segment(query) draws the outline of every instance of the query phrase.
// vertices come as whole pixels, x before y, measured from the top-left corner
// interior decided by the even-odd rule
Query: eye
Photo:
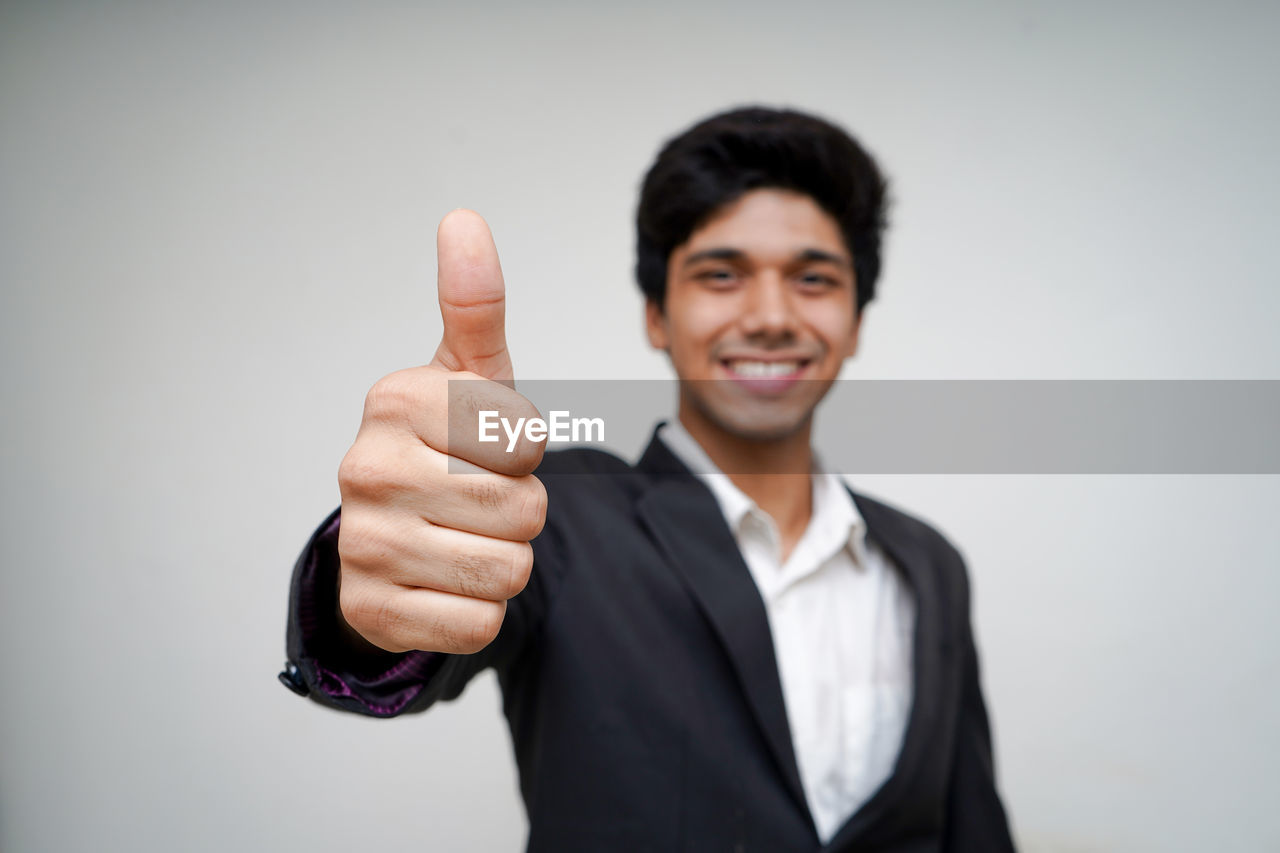
[[[733,270],[726,268],[705,269],[694,274],[694,279],[710,289],[727,289],[735,285],[737,281],[737,275]]]
[[[840,280],[831,275],[814,271],[808,271],[798,275],[798,282],[802,289],[809,291],[823,291],[836,289],[840,287]]]

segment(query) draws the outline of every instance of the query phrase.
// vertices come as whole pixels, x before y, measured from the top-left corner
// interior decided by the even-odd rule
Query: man
[[[326,705],[381,717],[419,710],[459,694],[472,675],[492,665],[500,678],[530,823],[529,850],[1009,850],[1013,847],[995,782],[989,731],[971,630],[966,572],[957,552],[926,524],[849,490],[817,467],[810,443],[814,410],[856,347],[864,308],[874,295],[885,204],[885,183],[872,159],[843,131],[810,115],[754,108],[713,116],[668,143],[646,177],[638,211],[638,278],[645,294],[648,340],[667,352],[680,381],[678,422],[661,426],[636,467],[595,449],[547,452],[526,437],[511,452],[449,422],[488,409],[514,421],[537,413],[516,391],[504,337],[503,282],[489,231],[478,215],[457,210],[442,222],[438,238],[443,340],[431,364],[386,376],[370,391],[359,436],[340,467],[342,507],[315,534],[294,571],[285,683]],[[449,379],[486,381],[450,399]]]

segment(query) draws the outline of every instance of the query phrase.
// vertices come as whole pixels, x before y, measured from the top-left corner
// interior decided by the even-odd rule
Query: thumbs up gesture
[[[438,230],[438,290],[444,337],[429,365],[394,372],[377,382],[367,395],[360,431],[338,469],[342,508],[338,547],[341,562],[339,603],[343,618],[366,642],[393,653],[415,649],[463,654],[478,652],[496,637],[505,615],[506,601],[523,590],[534,564],[530,541],[544,526],[547,500],[545,489],[532,472],[541,460],[543,444],[523,439],[510,453],[504,444],[480,443],[476,429],[450,429],[450,380],[467,379],[465,405],[454,387],[454,413],[493,410],[508,418],[538,417],[534,406],[514,390],[513,371],[505,340],[505,287],[495,245],[485,221],[472,211],[456,210],[444,218]]]

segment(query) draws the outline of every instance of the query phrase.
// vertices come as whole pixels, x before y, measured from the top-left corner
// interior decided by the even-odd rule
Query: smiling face
[[[852,259],[836,221],[806,195],[778,189],[757,189],[725,206],[669,255],[665,307],[650,301],[646,308],[647,335],[653,346],[667,351],[680,381],[680,419],[695,437],[712,438],[717,434],[755,441],[777,441],[797,436],[807,442],[812,413],[838,374],[843,361],[856,351],[859,324]]]

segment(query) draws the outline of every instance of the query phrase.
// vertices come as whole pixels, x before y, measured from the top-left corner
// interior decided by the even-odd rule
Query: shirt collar
[[[721,472],[705,451],[678,420],[662,423],[657,435],[686,467],[709,487],[730,527],[736,534],[744,518],[754,509],[758,509],[754,501],[734,485],[728,476]]]
[[[808,533],[818,533],[824,541],[843,541],[849,547],[857,565],[866,567],[866,525],[841,477],[823,471],[815,454],[813,485],[813,510]],[[731,530],[736,537],[744,520],[751,512],[767,517],[754,501],[737,487],[715,464],[704,450],[677,419],[661,424],[657,435],[685,466],[706,484],[715,498]]]

